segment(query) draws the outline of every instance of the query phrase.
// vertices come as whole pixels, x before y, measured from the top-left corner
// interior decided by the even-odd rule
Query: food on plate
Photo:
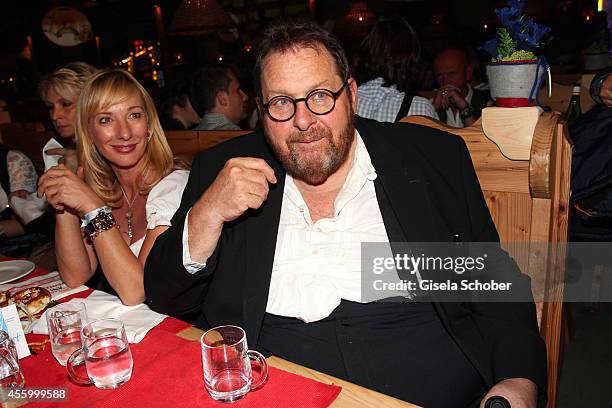
[[[9,304],[16,304],[20,319],[29,319],[39,317],[51,301],[51,293],[46,289],[42,287],[32,287],[17,291],[11,294],[10,295],[8,300]]]
[[[4,307],[8,305],[8,293],[7,291],[3,291],[1,292],[0,293],[0,307]]]

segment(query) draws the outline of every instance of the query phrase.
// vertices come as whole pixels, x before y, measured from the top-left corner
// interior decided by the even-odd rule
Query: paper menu
[[[18,313],[15,304],[10,305],[2,308],[0,308],[0,329],[8,333],[15,343],[19,359],[30,355],[30,351],[26,340]]]

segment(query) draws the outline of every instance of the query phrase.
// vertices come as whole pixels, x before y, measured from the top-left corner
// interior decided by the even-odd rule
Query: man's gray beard
[[[281,143],[287,143],[289,149],[288,153],[282,152],[273,142],[264,126],[264,133],[267,141],[278,159],[286,170],[293,178],[298,179],[310,185],[319,185],[325,182],[329,176],[336,172],[347,159],[349,155],[349,151],[354,137],[355,131],[353,115],[351,115],[350,120],[345,127],[339,134],[339,139],[337,145],[334,141],[330,130],[326,128],[316,128],[306,132],[293,132],[287,140]],[[307,161],[304,157],[300,157],[295,141],[313,139],[317,139],[322,136],[328,142],[326,154],[322,161]]]

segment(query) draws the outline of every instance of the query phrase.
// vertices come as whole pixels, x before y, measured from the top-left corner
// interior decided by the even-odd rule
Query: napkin
[[[57,148],[64,148],[58,141],[53,138],[51,138],[45,145],[43,148],[43,158],[45,166],[45,171],[49,170],[52,167],[57,166],[62,156],[58,155],[54,155],[46,154],[46,150]]]
[[[47,209],[48,204],[46,200],[38,197],[36,192],[32,192],[27,195],[25,199],[23,199],[17,196],[13,196],[11,200],[12,211],[22,220],[25,225],[43,215]]]
[[[229,405],[213,400],[204,387],[200,342],[191,342],[181,345],[174,342],[170,348],[170,343],[165,347],[166,353],[160,356],[139,372],[135,370],[131,380],[118,389],[95,402],[91,401],[89,407],[102,408],[121,407],[125,408],[136,407],[164,407],[183,408],[202,407],[221,408]],[[278,369],[269,366],[268,382],[260,389],[250,392],[243,398],[231,405],[236,408],[264,407],[269,408],[327,408],[335,399],[341,390],[338,386],[326,384]],[[134,358],[135,366],[139,362]]]
[[[167,316],[152,311],[149,307],[144,304],[133,306],[126,306],[122,304],[118,297],[94,289],[91,295],[84,299],[73,299],[66,303],[69,303],[77,301],[85,303],[89,321],[105,318],[115,318],[121,320],[124,325],[129,343],[139,343],[151,329],[161,322]],[[48,332],[45,315],[39,319],[32,329],[34,334],[48,334]]]

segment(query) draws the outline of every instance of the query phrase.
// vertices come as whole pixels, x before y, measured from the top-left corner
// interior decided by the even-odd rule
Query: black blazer
[[[254,133],[234,139],[198,154],[194,162],[181,205],[172,220],[172,227],[158,237],[146,263],[144,282],[148,305],[153,309],[173,316],[197,312],[202,314],[206,325],[234,324],[245,328],[250,346],[256,348],[266,307],[277,236],[285,177],[285,172],[267,145],[262,133]],[[364,142],[380,180],[377,196],[384,192],[389,205],[380,208],[385,226],[397,221],[402,229],[387,228],[390,241],[435,242],[452,241],[452,234],[459,233],[465,241],[486,242],[499,240],[476,177],[467,148],[461,138],[431,128],[405,123],[383,123],[356,117],[356,127]],[[439,303],[434,301],[434,307],[447,330],[476,368],[489,387],[502,379],[522,377],[532,379],[543,393],[546,388],[546,353],[544,344],[539,335],[533,303]],[[278,181],[271,188],[266,202],[256,211],[248,211],[238,219],[225,225],[218,246],[202,271],[192,275],[185,270],[182,261],[182,233],[187,212],[211,183],[228,159],[237,156],[263,157],[274,170]],[[530,280],[515,269],[515,285],[521,290],[530,291]]]

